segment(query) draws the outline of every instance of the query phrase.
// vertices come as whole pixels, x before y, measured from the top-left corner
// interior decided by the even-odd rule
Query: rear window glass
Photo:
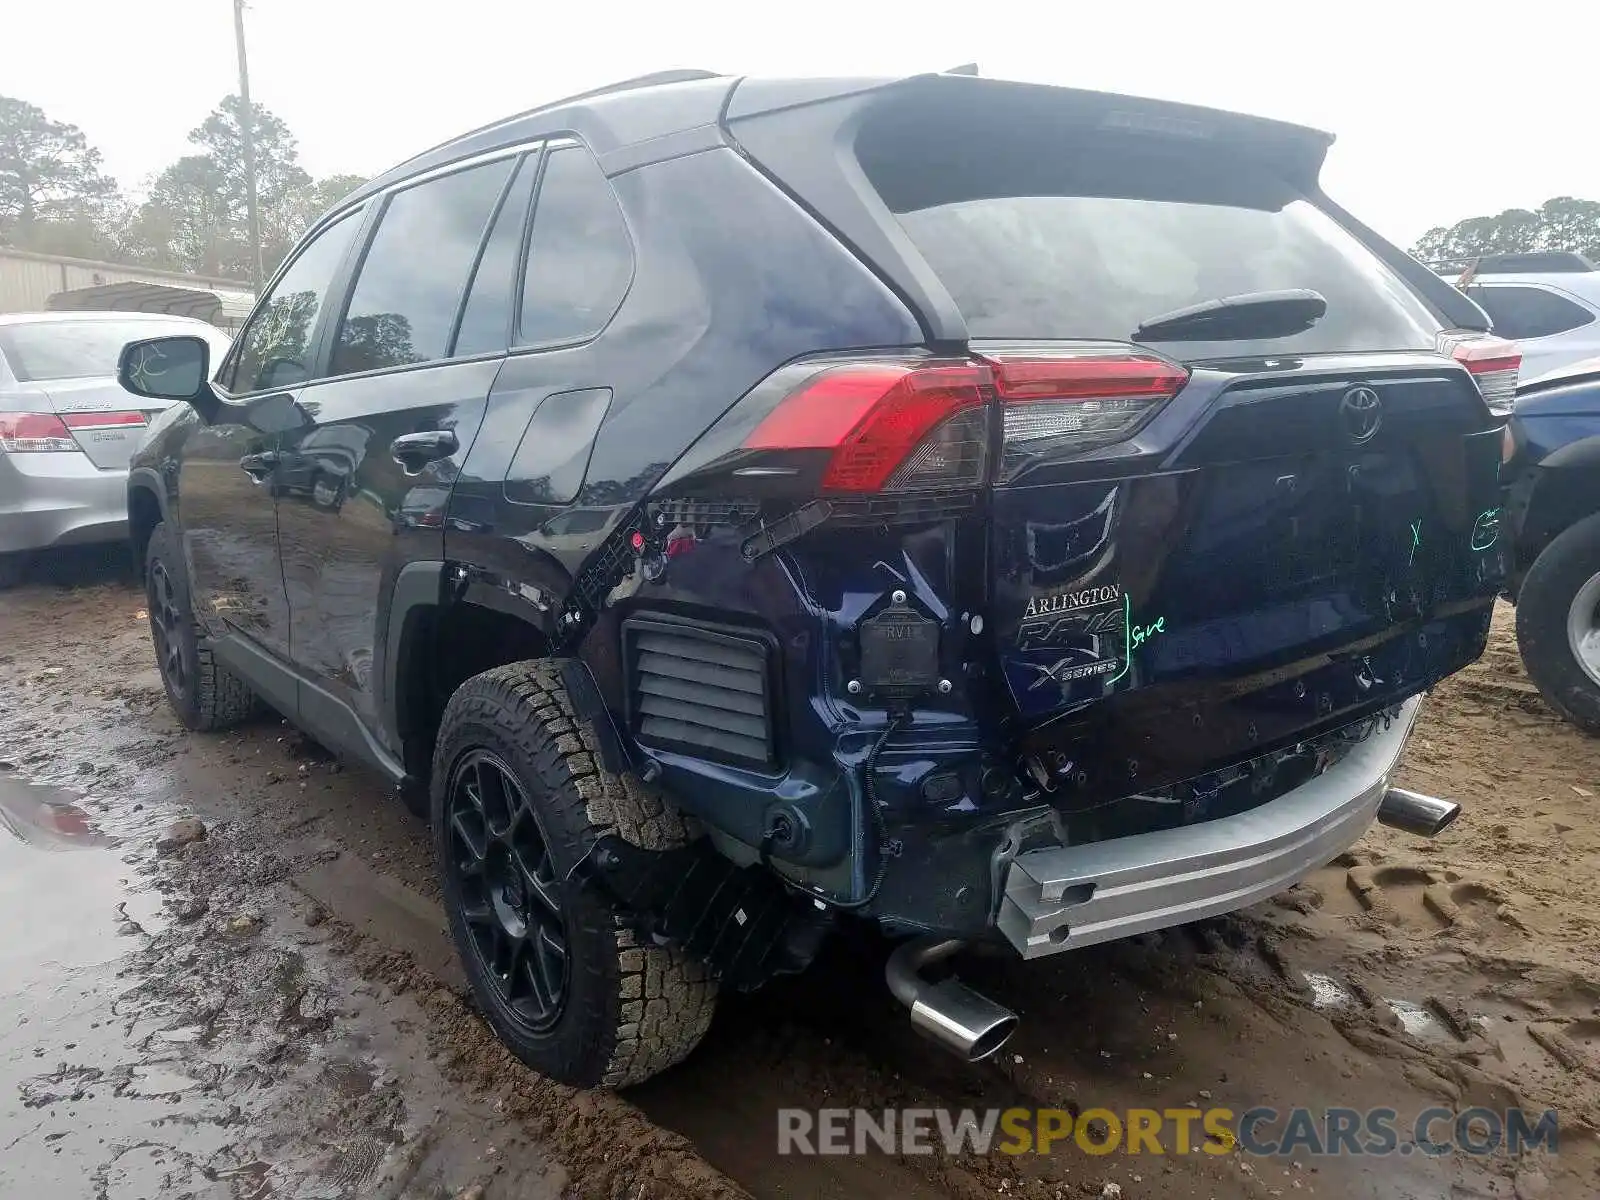
[[[126,343],[176,333],[188,333],[189,329],[173,329],[151,323],[92,320],[30,323],[0,327],[0,352],[18,382],[35,382],[60,379],[116,376],[119,356]]]
[[[1127,340],[1140,325],[1177,309],[1244,293],[1306,288],[1323,294],[1329,310],[1311,329],[1287,337],[1167,342],[1166,352],[1191,360],[1252,352],[1295,353],[1431,348],[1440,323],[1417,297],[1353,237],[1291,186],[1250,162],[1156,141],[1134,152],[1094,141],[1041,154],[1034,145],[932,148],[913,139],[858,147],[863,167],[920,252],[950,292],[975,337]]]

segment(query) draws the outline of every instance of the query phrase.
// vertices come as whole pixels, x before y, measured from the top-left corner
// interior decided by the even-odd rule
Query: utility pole
[[[254,113],[250,93],[244,23],[244,0],[233,0],[233,7],[239,81],[239,91],[242,104],[241,127],[245,172],[247,219],[251,253],[250,263],[253,289],[259,294],[263,283],[263,268],[257,196],[257,180],[254,135]]]

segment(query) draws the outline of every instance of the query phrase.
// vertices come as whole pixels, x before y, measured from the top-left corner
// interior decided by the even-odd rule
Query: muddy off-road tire
[[[262,704],[246,683],[217,663],[211,651],[200,643],[200,630],[193,616],[184,560],[176,540],[165,522],[156,525],[148,544],[144,573],[147,595],[147,609],[158,666],[171,707],[185,728],[201,732],[227,729],[257,714]]]
[[[1600,735],[1600,514],[1575,523],[1550,542],[1527,573],[1517,599],[1517,638],[1525,667],[1547,703],[1570,722],[1591,735]]]
[[[557,662],[524,662],[492,669],[467,680],[452,696],[442,717],[432,770],[431,821],[449,923],[475,998],[497,1034],[520,1059],[547,1076],[575,1086],[626,1088],[683,1060],[703,1037],[713,1014],[717,986],[704,965],[671,948],[641,944],[594,887],[573,877],[573,870],[599,836],[612,833],[646,849],[683,845],[690,837],[682,815],[635,778],[612,775],[603,765],[590,728],[575,717]]]

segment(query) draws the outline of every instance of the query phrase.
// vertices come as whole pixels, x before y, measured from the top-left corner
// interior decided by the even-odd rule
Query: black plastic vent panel
[[[683,752],[734,764],[768,766],[775,760],[771,698],[771,660],[769,644],[758,638],[675,622],[636,618],[624,622],[623,635],[628,673],[629,718],[634,736],[644,745]]]

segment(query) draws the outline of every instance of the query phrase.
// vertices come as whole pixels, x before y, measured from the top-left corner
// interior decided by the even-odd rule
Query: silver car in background
[[[165,315],[110,312],[53,312],[34,314],[0,314],[0,589],[20,581],[35,552],[59,546],[121,541],[127,536],[126,483],[129,458],[164,403],[131,395],[115,382],[119,355],[127,342],[175,334],[202,335],[212,344],[212,362],[219,361],[229,342],[225,333],[201,321]]]

